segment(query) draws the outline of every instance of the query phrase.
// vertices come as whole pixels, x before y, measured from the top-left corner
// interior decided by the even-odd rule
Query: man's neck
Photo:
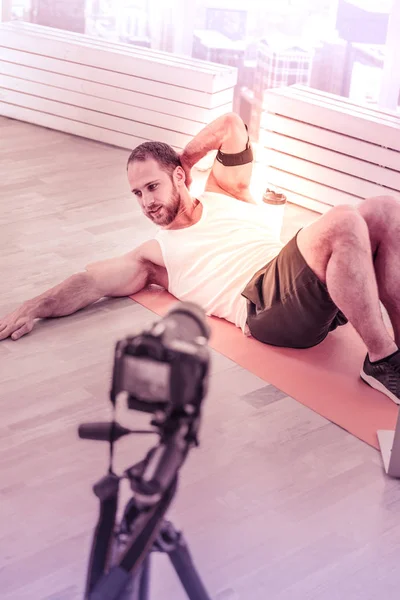
[[[195,224],[200,219],[202,212],[202,207],[198,199],[191,197],[189,193],[188,192],[181,194],[180,203],[180,208],[177,215],[171,224],[162,229],[180,229],[189,227]]]

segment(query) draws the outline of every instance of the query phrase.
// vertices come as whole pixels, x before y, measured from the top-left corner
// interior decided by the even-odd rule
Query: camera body
[[[189,303],[182,303],[169,311],[166,316],[137,335],[128,337],[118,342],[115,350],[111,400],[115,404],[117,396],[122,392],[127,392],[127,408],[151,413],[161,411],[169,415],[183,410],[197,412],[208,387],[209,350],[208,345],[209,329],[202,314],[197,306]]]

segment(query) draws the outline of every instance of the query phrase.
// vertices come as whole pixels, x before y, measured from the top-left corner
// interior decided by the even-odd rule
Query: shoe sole
[[[360,374],[361,379],[370,386],[380,392],[384,394],[394,402],[395,404],[400,405],[400,399],[398,398],[392,393],[382,384],[378,380],[371,376],[366,374],[363,369]]]

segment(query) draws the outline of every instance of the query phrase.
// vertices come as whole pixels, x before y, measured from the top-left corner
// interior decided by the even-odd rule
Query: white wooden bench
[[[0,23],[0,114],[5,116],[130,149],[146,140],[158,140],[168,143],[179,150],[208,123],[220,115],[231,110],[237,75],[235,68],[125,44],[111,43],[84,35],[22,22]]]
[[[263,160],[267,167],[266,179],[270,185],[282,189],[290,201],[322,213],[333,206],[345,203],[356,204],[370,196],[388,194],[400,197],[400,116],[371,107],[358,105],[344,98],[302,86],[297,86],[268,90],[265,94],[260,139],[263,152]]]

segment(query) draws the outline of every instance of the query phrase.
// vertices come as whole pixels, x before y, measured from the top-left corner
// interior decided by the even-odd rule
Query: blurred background
[[[397,36],[400,26],[400,0],[246,0],[162,0],[11,0],[0,0],[2,7],[2,20],[21,20],[98,37],[111,42],[121,42],[175,53],[238,67],[238,81],[235,91],[234,108],[249,125],[252,138],[257,139],[263,93],[266,89],[299,83],[321,90],[349,98],[356,103],[373,105],[399,111],[399,83],[393,73],[385,78],[385,60],[393,63],[393,58],[399,55]]]

